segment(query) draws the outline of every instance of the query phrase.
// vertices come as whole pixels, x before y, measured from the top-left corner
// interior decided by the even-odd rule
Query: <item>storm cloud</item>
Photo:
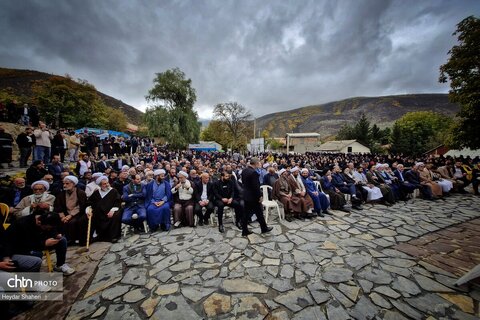
[[[453,1],[448,0],[404,1],[370,0],[352,1],[223,1],[134,1],[98,0],[68,1],[63,0],[35,1],[2,0],[0,4],[0,66],[34,70],[86,79],[99,90],[142,110],[147,106],[144,96],[152,86],[155,74],[177,66],[190,78],[197,93],[196,109],[202,118],[209,118],[214,105],[221,102],[236,101],[251,110],[254,116],[352,97],[429,92],[448,92],[448,85],[438,83],[439,66],[447,61],[447,52],[457,41],[452,35],[458,22],[470,15],[480,15],[480,1]]]

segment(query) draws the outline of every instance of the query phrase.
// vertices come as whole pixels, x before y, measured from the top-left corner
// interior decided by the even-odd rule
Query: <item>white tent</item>
[[[447,156],[458,157],[463,156],[465,157],[470,156],[471,158],[475,158],[476,156],[480,156],[480,149],[474,150],[468,149],[470,148],[464,148],[466,149],[456,150],[450,150],[443,156]]]

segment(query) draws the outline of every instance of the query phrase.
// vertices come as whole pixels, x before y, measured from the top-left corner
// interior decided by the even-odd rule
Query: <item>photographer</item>
[[[47,127],[44,122],[40,122],[38,128],[34,130],[34,135],[36,139],[36,144],[34,150],[34,160],[42,160],[46,164],[50,163],[51,145],[51,140],[53,139],[53,135]]]

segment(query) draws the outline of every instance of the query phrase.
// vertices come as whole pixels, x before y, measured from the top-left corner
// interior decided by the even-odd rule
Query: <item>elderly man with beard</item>
[[[43,180],[39,180],[32,183],[31,187],[34,193],[30,195],[23,198],[12,211],[12,214],[18,217],[30,215],[35,209],[39,208],[46,211],[53,211],[53,205],[56,197],[46,192],[49,190],[49,183]]]
[[[13,186],[9,187],[0,186],[0,202],[7,204],[10,208],[11,213],[14,209],[23,198],[33,193],[32,192],[31,188],[26,187],[26,183],[24,178],[16,178],[13,183]]]
[[[151,231],[154,232],[160,227],[164,230],[168,231],[171,226],[170,213],[170,209],[172,205],[171,185],[165,179],[166,170],[160,169],[154,170],[154,180],[147,184],[144,190],[145,194],[145,205],[147,212],[147,219],[148,225]]]
[[[187,180],[188,174],[184,171],[180,171],[178,175],[179,181],[171,190],[173,196],[174,204],[174,226],[177,228],[183,225],[194,226],[194,202],[193,197],[194,189],[191,182]]]
[[[291,168],[291,175],[287,178],[294,196],[300,199],[300,208],[301,210],[300,215],[297,215],[297,218],[309,218],[309,219],[313,218],[313,214],[309,213],[314,206],[312,200],[308,194],[300,175],[299,174],[300,169],[297,167]]]
[[[93,193],[95,191],[99,189],[99,187],[96,183],[96,179],[97,179],[105,174],[100,172],[96,172],[96,173],[91,174],[91,177],[85,187],[85,192],[88,199]]]
[[[305,168],[301,170],[301,176],[303,184],[305,187],[308,194],[312,200],[314,205],[314,209],[317,215],[324,218],[324,214],[332,214],[327,210],[330,205],[329,201],[327,197],[324,193],[320,192],[312,179],[310,178],[308,169]]]
[[[87,197],[84,191],[79,188],[77,188],[78,180],[75,176],[68,176],[63,179],[63,191],[56,197],[54,206],[55,210],[59,215],[61,219],[64,232],[69,244],[74,244],[77,240],[80,246],[84,246],[86,244],[88,220],[85,210],[87,206]]]
[[[91,204],[92,212],[92,221],[96,232],[98,236],[97,239],[100,241],[105,241],[114,243],[117,242],[121,234],[121,214],[119,210],[120,209],[121,201],[120,194],[115,189],[111,188],[107,176],[101,176],[95,181],[100,188],[94,192],[89,199],[89,204]]]

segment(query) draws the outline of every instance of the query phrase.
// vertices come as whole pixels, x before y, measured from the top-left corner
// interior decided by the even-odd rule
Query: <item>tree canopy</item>
[[[196,92],[192,85],[191,79],[186,79],[186,75],[179,68],[174,68],[161,73],[156,73],[153,88],[149,90],[146,100],[153,103],[152,107],[147,108],[145,115],[145,122],[148,128],[148,133],[153,136],[164,138],[173,148],[184,148],[190,143],[197,143],[199,138],[200,130],[200,126],[197,113],[192,109],[196,100]]]
[[[61,77],[53,76],[46,80],[38,80],[33,84],[32,89],[35,96],[34,100],[39,109],[40,114],[46,123],[54,127],[67,127],[76,128],[88,126],[121,131],[126,130],[127,121],[126,116],[120,111],[107,106],[99,96],[94,86],[83,80],[75,81],[68,77]]]
[[[480,148],[480,131],[479,127],[480,119],[480,19],[474,16],[470,16],[458,23],[456,31],[452,34],[457,36],[458,42],[449,52],[450,56],[448,62],[440,67],[440,74],[439,81],[442,83],[450,82],[449,98],[451,102],[456,102],[461,105],[461,109],[458,115],[458,119],[452,129],[452,146],[461,148],[466,147],[474,149]]]
[[[229,146],[233,149],[241,149],[245,148],[249,138],[252,136],[251,113],[242,105],[236,102],[229,102],[225,103],[220,103],[215,106],[213,111],[214,119],[223,123],[226,128],[226,131],[231,141]]]
[[[452,119],[445,115],[429,111],[421,111],[417,112],[409,112],[396,121],[393,127],[391,137],[392,146],[391,150],[393,153],[416,154],[420,154],[445,143],[448,138],[452,123]]]

